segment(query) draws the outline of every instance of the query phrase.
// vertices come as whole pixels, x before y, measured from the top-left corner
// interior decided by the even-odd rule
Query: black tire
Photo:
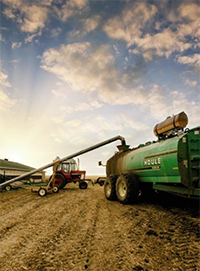
[[[124,204],[135,203],[138,201],[140,191],[139,186],[139,180],[136,174],[121,174],[117,180],[116,185],[116,194],[118,199],[120,203]]]
[[[58,186],[54,186],[52,190],[53,193],[58,193],[59,191],[59,187]]]
[[[116,184],[117,176],[115,175],[109,175],[111,176],[107,177],[104,183],[104,191],[105,197],[109,200],[116,200],[117,196],[116,195]]]
[[[84,181],[80,181],[82,182],[79,182],[79,188],[82,189],[87,189],[88,185],[88,183]]]
[[[41,198],[42,197],[46,196],[47,192],[48,191],[44,188],[40,188],[38,192],[38,194]]]
[[[12,186],[11,185],[7,185],[5,188],[6,191],[10,191],[12,188]]]
[[[67,181],[65,177],[60,173],[56,173],[55,178],[55,180],[54,185],[58,187],[59,189],[63,189],[64,187],[67,183]],[[49,180],[51,180],[52,176],[51,176]]]

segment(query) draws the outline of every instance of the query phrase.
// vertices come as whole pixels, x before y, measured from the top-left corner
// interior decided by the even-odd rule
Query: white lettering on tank
[[[158,158],[144,159],[144,165],[146,166],[149,165],[147,166],[154,165],[160,165],[161,163],[161,158],[160,157]]]

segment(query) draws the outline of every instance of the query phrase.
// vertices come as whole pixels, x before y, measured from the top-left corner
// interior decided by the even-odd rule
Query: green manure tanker
[[[200,126],[190,129],[183,129],[187,126],[188,120],[187,116],[183,111],[175,116],[169,117],[164,121],[158,124],[154,128],[154,134],[158,137],[158,141],[149,142],[140,145],[136,148],[130,149],[128,145],[124,145],[118,146],[118,152],[107,161],[106,166],[106,179],[104,185],[104,192],[107,199],[112,200],[118,199],[123,204],[129,203],[137,201],[141,193],[149,192],[153,190],[173,193],[192,198],[199,198],[200,194]]]

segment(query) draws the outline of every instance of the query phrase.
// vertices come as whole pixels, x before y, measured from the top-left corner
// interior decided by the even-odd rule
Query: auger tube
[[[101,147],[105,145],[109,144],[117,140],[120,140],[122,145],[122,146],[126,146],[126,143],[125,138],[119,135],[115,137],[114,137],[99,143],[87,148],[75,153],[65,157],[61,159],[58,159],[44,166],[33,170],[27,173],[23,174],[19,176],[9,180],[1,184],[0,183],[0,188],[7,186],[7,185],[23,179],[32,175],[38,172],[53,166],[69,159],[73,158],[91,151]]]

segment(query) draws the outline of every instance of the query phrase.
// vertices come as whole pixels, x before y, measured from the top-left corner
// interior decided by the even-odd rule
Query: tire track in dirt
[[[174,228],[170,230],[174,233],[171,237],[171,241],[173,242],[174,246],[176,249],[175,253],[178,261],[178,258],[182,263],[182,268],[189,271],[190,270],[200,270],[200,261],[197,265],[197,259],[200,259],[200,253],[199,240],[200,242],[199,233],[199,229],[200,223],[197,221],[196,223],[193,219],[189,218],[185,218],[185,216],[181,217],[179,213],[174,217],[173,215],[173,219],[177,222],[173,223]]]
[[[1,260],[8,254],[8,250],[11,255],[15,254],[17,261],[13,260],[11,265],[13,269],[11,270],[19,270],[17,266],[19,265],[18,262],[21,262],[22,257],[19,255],[25,255],[24,259],[34,247],[38,248],[38,244],[42,244],[46,237],[49,233],[49,229],[57,229],[57,224],[56,222],[60,220],[60,212],[58,212],[57,216],[54,216],[55,212],[53,211],[54,207],[56,210],[62,202],[63,195],[59,195],[59,202],[54,201],[57,195],[55,195],[53,203],[48,197],[44,198],[40,198],[36,195],[32,195],[32,197],[36,196],[35,201],[33,204],[28,203],[28,209],[27,206],[19,212],[17,216],[15,214],[15,218],[16,223],[12,226],[12,231],[7,233],[0,244],[1,250]],[[10,220],[6,220],[8,224]],[[10,266],[9,264],[8,270],[10,270]],[[1,244],[6,243],[6,246]]]
[[[0,200],[1,204],[0,215],[1,217],[6,214],[11,212],[11,211],[15,212],[18,207],[21,207],[25,205],[23,204],[28,204],[29,202],[34,200],[34,199],[31,195],[31,193],[24,193],[24,189],[18,189],[20,190],[16,190],[6,191],[0,192]],[[9,200],[9,205],[8,203]],[[20,197],[20,201],[19,199]]]
[[[99,256],[101,259],[101,264],[97,270],[106,270],[105,267],[106,266],[111,270],[126,270],[130,270],[131,264],[129,256],[129,251],[126,247],[126,243],[128,240],[126,234],[126,225],[122,218],[122,214],[119,210],[118,203],[105,201],[103,198],[102,203],[102,207],[100,210],[100,214],[98,220],[95,237],[96,237],[96,243],[99,243]],[[101,239],[99,241],[99,232]],[[93,270],[93,266],[91,266],[91,270]],[[95,267],[95,260],[94,265]]]
[[[34,215],[38,208],[40,208],[41,202],[37,201],[36,202],[34,198],[32,198],[28,200],[23,204],[18,205],[20,206],[14,206],[10,211],[9,213],[8,211],[3,215],[0,216],[4,218],[1,219],[0,230],[0,238],[2,238],[7,232],[8,231],[19,224],[20,224],[29,219],[29,217]],[[26,205],[26,208],[24,208],[24,205]],[[15,215],[18,214],[18,216]]]
[[[18,270],[18,266],[22,265],[24,269],[33,270],[51,270],[51,264],[53,256],[52,251],[56,251],[57,256],[59,255],[58,261],[59,266],[65,265],[67,258],[67,267],[71,257],[74,261],[74,255],[77,255],[77,251],[81,255],[83,254],[80,248],[82,244],[84,244],[84,239],[76,244],[79,239],[79,232],[82,236],[84,232],[87,232],[88,224],[88,220],[90,223],[90,218],[87,214],[91,216],[90,212],[86,212],[84,201],[85,201],[85,193],[76,189],[73,191],[60,191],[60,193],[48,198],[39,198],[42,203],[42,205],[29,216],[29,222],[24,221],[23,226],[26,230],[24,231],[16,226],[14,229],[15,233],[12,234],[6,242],[8,245],[9,240],[13,240],[17,245],[13,247],[10,243],[10,251],[14,250],[19,251],[23,256],[23,251],[26,251],[26,255],[23,259],[24,264],[16,262],[12,262],[13,270]],[[70,193],[69,192],[76,196],[78,192],[82,197],[74,202],[68,203],[66,200],[66,193]],[[58,264],[54,264],[57,262],[56,258],[53,262],[53,271]],[[64,239],[66,239],[71,246],[66,246]],[[36,234],[37,233],[36,229],[39,230],[41,237]],[[80,260],[80,259],[75,259],[76,266]],[[57,210],[57,213],[52,213],[51,209]],[[84,228],[81,222],[87,222]],[[63,247],[66,249],[66,253],[62,253]],[[34,219],[35,217],[38,224],[36,226]],[[37,227],[33,231],[33,226]],[[47,227],[47,231],[42,229]],[[26,232],[32,232],[31,235]],[[16,259],[19,255],[15,255]],[[29,264],[26,265],[26,260]],[[33,236],[36,240],[35,243]],[[69,250],[70,254],[67,255]],[[72,239],[74,237],[75,241]],[[49,260],[50,266],[48,263]]]

